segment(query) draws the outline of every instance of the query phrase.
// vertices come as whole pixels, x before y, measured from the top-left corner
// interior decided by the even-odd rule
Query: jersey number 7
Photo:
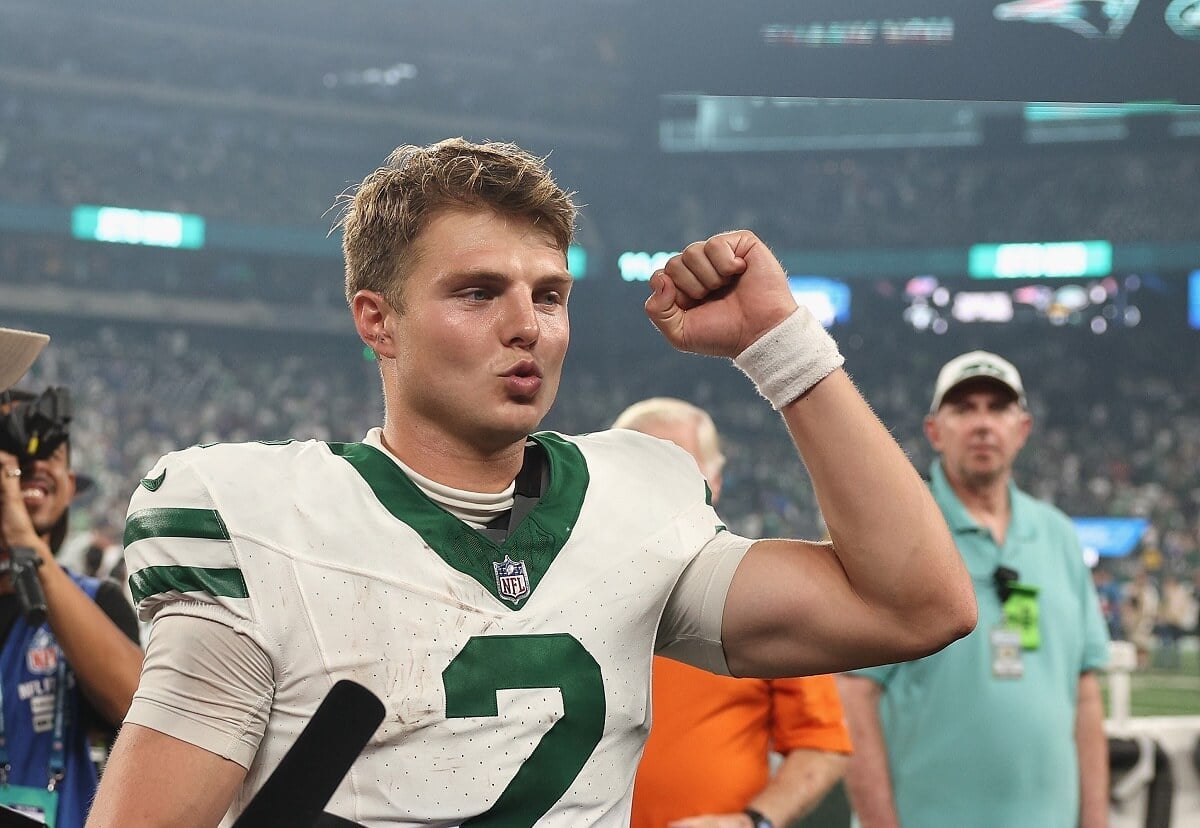
[[[568,634],[472,637],[443,672],[447,718],[490,717],[498,716],[497,690],[555,688],[560,689],[564,715],[553,724],[489,810],[462,823],[463,828],[531,828],[567,791],[601,739],[605,718],[605,701],[600,666],[577,639]]]

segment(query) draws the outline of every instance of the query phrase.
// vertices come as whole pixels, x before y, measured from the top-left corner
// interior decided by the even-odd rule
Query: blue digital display
[[[825,277],[809,276],[794,276],[788,275],[788,282],[792,293],[798,304],[806,306],[827,329],[835,324],[844,324],[850,321],[851,297],[850,287],[843,282]]]
[[[1190,326],[1194,329],[1200,330],[1200,269],[1191,273],[1189,279],[1188,306],[1188,318]]]
[[[1127,555],[1136,548],[1148,526],[1148,520],[1144,518],[1130,517],[1077,517],[1072,519],[1081,545],[1086,553],[1091,550],[1101,557],[1121,557]]]

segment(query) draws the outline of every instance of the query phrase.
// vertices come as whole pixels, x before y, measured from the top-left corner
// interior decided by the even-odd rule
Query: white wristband
[[[797,399],[843,364],[844,360],[834,340],[806,307],[801,306],[788,317],[754,342],[734,359],[735,364],[753,381],[760,394],[778,410]]]

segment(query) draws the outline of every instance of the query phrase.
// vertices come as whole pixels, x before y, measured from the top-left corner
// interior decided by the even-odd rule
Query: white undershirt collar
[[[478,493],[447,486],[419,474],[396,457],[383,443],[381,427],[373,427],[367,433],[362,442],[379,450],[397,465],[416,486],[432,500],[451,514],[475,528],[481,528],[495,518],[512,508],[514,503],[515,481],[499,493]]]

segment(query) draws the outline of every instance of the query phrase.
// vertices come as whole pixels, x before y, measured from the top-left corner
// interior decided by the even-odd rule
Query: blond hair
[[[654,424],[686,424],[694,427],[701,456],[701,472],[710,480],[722,471],[726,459],[722,452],[718,432],[710,415],[701,408],[681,399],[669,397],[652,397],[630,405],[615,420],[612,427],[640,431]]]
[[[344,210],[337,224],[342,230],[346,295],[348,302],[360,290],[374,290],[396,309],[401,309],[403,284],[417,257],[416,241],[438,212],[450,209],[491,210],[503,215],[523,217],[544,230],[565,254],[573,237],[576,209],[571,194],[557,186],[543,160],[510,143],[473,143],[459,137],[422,147],[403,145],[392,151],[382,166],[370,173],[352,193],[343,196]]]

